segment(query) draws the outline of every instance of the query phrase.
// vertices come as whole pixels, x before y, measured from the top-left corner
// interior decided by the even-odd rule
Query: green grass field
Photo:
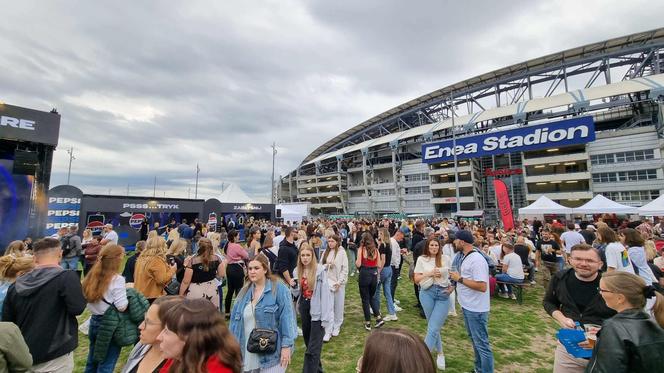
[[[555,341],[556,323],[545,313],[541,305],[543,290],[540,285],[526,288],[523,304],[519,305],[515,301],[496,297],[492,298],[489,331],[491,344],[494,354],[496,372],[552,372]],[[356,362],[362,353],[367,333],[363,327],[363,318],[356,276],[349,280],[346,290],[345,319],[339,336],[334,338],[323,346],[322,358],[324,370],[328,372],[355,372]],[[456,304],[458,316],[448,318],[442,330],[442,334],[447,366],[446,372],[470,372],[473,368],[473,350],[465,330],[459,304]],[[386,323],[385,327],[401,327],[410,329],[424,337],[426,329],[426,320],[420,318],[414,305],[416,304],[411,283],[407,278],[408,269],[406,264],[402,270],[404,275],[399,283],[396,298],[400,300],[403,311],[398,313],[399,320]],[[87,336],[79,334],[79,346],[75,353],[76,372],[83,372],[87,355],[88,341]],[[305,347],[303,339],[299,337],[296,342],[296,349],[288,372],[301,372]],[[131,348],[127,347],[123,351],[115,372],[120,371]],[[87,312],[78,318],[81,322],[89,316]],[[384,299],[381,305],[386,315]]]

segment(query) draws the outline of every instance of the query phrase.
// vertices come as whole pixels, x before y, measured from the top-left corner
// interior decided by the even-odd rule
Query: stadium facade
[[[500,69],[445,87],[400,105],[353,127],[321,145],[304,159],[297,169],[280,178],[277,192],[280,202],[309,202],[313,214],[383,215],[392,214],[450,216],[459,209],[469,215],[483,213],[490,220],[496,219],[498,214],[492,180],[498,177],[506,183],[514,211],[544,195],[568,207],[580,206],[599,193],[621,203],[640,206],[664,193],[664,125],[664,27],[575,48]]]

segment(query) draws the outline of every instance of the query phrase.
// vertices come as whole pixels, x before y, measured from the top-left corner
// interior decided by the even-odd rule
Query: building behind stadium
[[[355,126],[321,145],[304,159],[297,169],[280,178],[277,192],[280,202],[309,202],[313,214],[380,215],[391,214],[451,216],[459,209],[469,215],[483,213],[489,221],[499,216],[492,180],[497,177],[506,183],[514,212],[544,195],[568,207],[580,206],[598,193],[626,205],[640,206],[658,197],[664,190],[664,174],[662,157],[664,112],[664,27],[656,30],[620,37],[564,51],[493,71],[443,88],[407,102]]]

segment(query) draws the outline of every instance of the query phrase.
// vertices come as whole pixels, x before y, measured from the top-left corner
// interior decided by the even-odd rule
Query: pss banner
[[[438,163],[453,160],[455,152],[457,160],[517,152],[529,151],[587,143],[595,140],[594,122],[592,117],[586,116],[532,126],[528,126],[505,131],[487,133],[479,135],[457,138],[455,147],[452,140],[448,140],[422,145],[422,157],[423,163]]]

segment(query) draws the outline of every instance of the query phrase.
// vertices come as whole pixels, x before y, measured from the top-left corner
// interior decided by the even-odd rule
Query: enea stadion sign
[[[455,152],[457,159],[465,159],[509,153],[527,151],[587,143],[595,140],[594,123],[592,117],[586,116],[534,126],[530,126],[499,132],[488,133],[480,135],[464,137],[456,139],[456,146],[453,145],[453,140],[448,140],[422,145],[422,163],[435,163],[453,160]]]

